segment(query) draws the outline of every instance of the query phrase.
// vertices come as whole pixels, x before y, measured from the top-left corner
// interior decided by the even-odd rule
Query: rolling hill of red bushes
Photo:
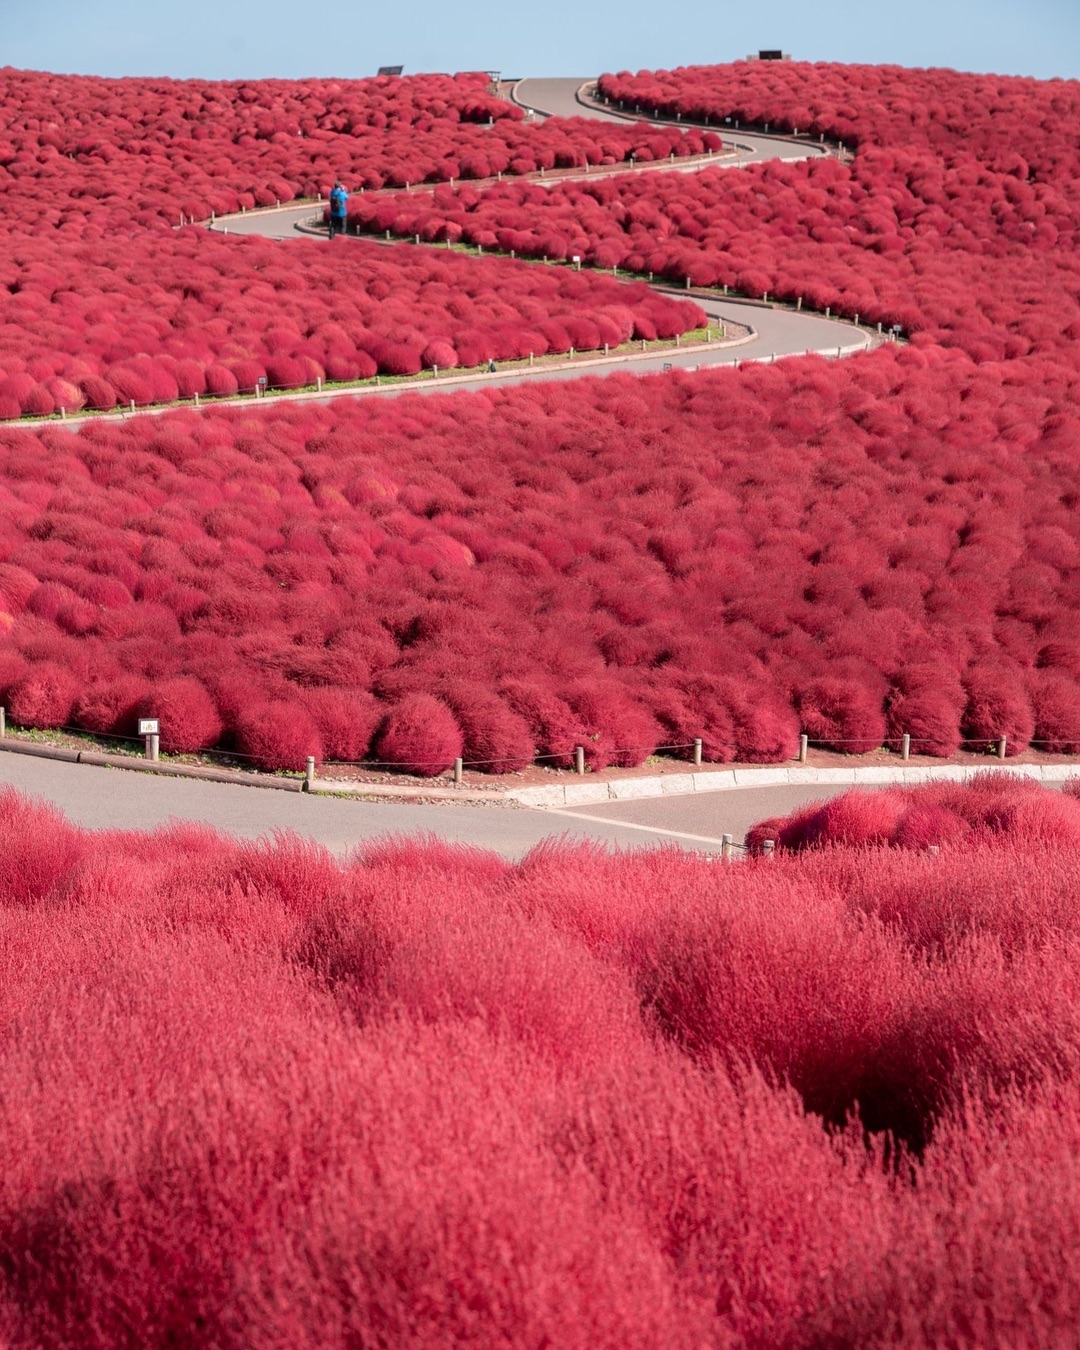
[[[1074,130],[1080,114],[1080,81],[960,73],[950,69],[829,63],[740,61],[730,64],[602,75],[596,84],[601,95],[614,101],[636,105],[644,112],[711,122],[717,126],[770,127],[771,132],[820,135],[851,147],[922,148],[947,161],[957,154],[973,157],[992,169],[1047,183],[1080,178],[1080,150]]]
[[[58,250],[42,238],[9,238],[10,252],[0,263],[0,418],[167,403],[183,398],[253,393],[262,376],[271,390],[315,386],[318,380],[349,382],[382,374],[399,376],[568,351],[616,347],[632,338],[673,337],[707,322],[698,305],[588,274],[508,262],[381,247],[364,240],[328,249],[325,242],[299,238],[283,250],[280,241],[212,235],[193,227],[178,235],[146,234],[124,242],[118,261],[115,239]]]
[[[459,241],[528,258],[580,259],[594,267],[644,273],[697,286],[728,287],[756,299],[762,296],[900,328],[922,340],[962,346],[980,359],[998,360],[1074,343],[1080,339],[1080,196],[1075,183],[1044,185],[968,163],[951,168],[925,150],[867,149],[848,166],[833,159],[638,176],[554,185],[507,183],[396,197],[369,195],[350,203],[350,220],[359,232],[397,234],[436,242]]]
[[[1049,362],[976,363],[945,349],[888,348],[865,359],[833,364],[814,358],[711,374],[597,379],[480,393],[171,414],[64,430],[1,429],[0,700],[17,723],[132,734],[137,715],[159,715],[166,749],[231,746],[268,767],[302,767],[305,757],[397,763],[436,773],[458,757],[513,771],[540,754],[567,765],[579,743],[593,766],[640,763],[659,746],[689,746],[701,736],[707,760],[779,760],[793,755],[800,730],[836,750],[869,750],[909,733],[916,751],[947,756],[965,741],[1080,751],[1080,650],[1075,619],[1080,571],[1077,375]]]
[[[887,71],[855,162],[646,177],[510,200],[535,220],[580,218],[606,247],[615,221],[627,243],[706,266],[713,215],[744,230],[741,241],[814,303],[883,311],[918,330],[911,345],[833,367],[815,359],[732,372],[360,405],[181,415],[114,426],[0,434],[5,515],[0,522],[0,697],[16,722],[126,734],[141,711],[161,716],[166,749],[230,748],[269,768],[368,757],[434,774],[458,757],[503,772],[542,756],[563,765],[581,743],[592,767],[630,763],[701,737],[709,761],[786,759],[801,729],[825,746],[858,752],[911,735],[914,749],[937,755],[1007,737],[1010,749],[1080,750],[1080,648],[1076,640],[1080,419],[1076,179],[1042,104],[1076,92],[1066,84],[1032,98],[1023,165],[1000,158],[997,103],[973,117],[972,139],[922,128],[913,96],[901,116],[903,73]],[[36,251],[8,287],[4,351],[29,341],[98,352],[98,382],[119,372],[136,403],[170,394],[185,379],[222,393],[265,371],[276,385],[373,361],[391,371],[501,354],[535,333],[555,349],[647,331],[660,300],[574,274],[419,253],[267,245],[155,230],[126,239],[143,272],[95,273],[81,292],[59,245],[51,269]],[[64,375],[24,360],[0,388],[9,405]],[[805,92],[819,78],[826,112],[833,77],[793,65],[774,75]],[[141,279],[155,326],[126,310]],[[990,99],[986,83],[952,76],[969,101]],[[327,299],[329,256],[350,285]],[[466,199],[481,216],[506,188]]]
[[[615,125],[575,117],[525,125],[521,108],[489,93],[487,75],[388,77],[360,80],[258,80],[237,82],[64,76],[0,68],[0,192],[6,228],[51,229],[80,236],[100,228],[114,232],[197,219],[328,193],[337,177],[356,189],[532,172],[539,169],[617,163],[639,154],[661,158],[718,143],[716,135],[639,124]]]
[[[234,83],[55,76],[7,69],[0,79],[0,419],[230,394],[252,390],[263,375],[272,389],[393,374],[619,344],[637,329],[686,332],[702,317],[692,305],[678,311],[653,296],[489,263],[397,256],[364,248],[339,249],[330,258],[311,241],[296,241],[286,254],[276,245],[173,228],[181,221],[325,193],[339,176],[355,189],[473,177],[691,154],[720,140],[694,131],[557,119],[526,125],[517,106],[489,94],[487,76],[431,76],[353,81],[258,81]]]
[[[247,844],[184,825],[147,835],[80,832],[45,807],[0,794],[0,1061],[0,1332],[11,1345],[102,1347],[193,1343],[277,1347],[527,1345],[651,1347],[1069,1344],[1080,1316],[1080,1121],[1077,879],[1080,807],[1037,791],[1025,816],[941,854],[836,846],[729,867],[667,851],[622,856],[552,844],[518,862],[423,841],[367,845],[347,865],[296,839]]]
[[[649,110],[733,119],[852,138],[850,115],[858,108],[859,152],[849,165],[833,159],[668,174],[542,187],[516,182],[456,190],[445,186],[406,200],[364,196],[349,206],[356,228],[478,244],[524,257],[581,258],[594,266],[638,272],[831,310],[967,349],[980,359],[1006,359],[1080,341],[1080,154],[1073,129],[1080,118],[1080,82],[993,79],[886,67],[836,67],[781,63],[739,63],[733,66],[601,79],[601,89]]]

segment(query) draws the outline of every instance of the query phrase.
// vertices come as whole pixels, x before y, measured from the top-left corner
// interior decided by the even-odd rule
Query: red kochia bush
[[[158,718],[160,729],[160,745],[163,750],[184,753],[214,746],[222,734],[222,722],[212,699],[201,682],[188,678],[172,678],[153,683],[138,707],[138,716]]]
[[[12,684],[8,692],[8,710],[13,721],[28,727],[56,727],[67,723],[79,689],[78,679],[62,666],[46,661],[34,665]]]
[[[1033,672],[1031,687],[1032,706],[1035,720],[1034,740],[1040,749],[1053,753],[1080,754],[1080,694],[1074,681],[1062,674],[1048,670]]]
[[[962,726],[965,737],[990,744],[1006,737],[1006,754],[1014,755],[1026,749],[1035,733],[1035,724],[1030,698],[1018,674],[1003,662],[972,667],[964,679],[968,699]]]
[[[798,707],[803,729],[811,741],[825,748],[853,754],[863,753],[878,748],[885,740],[885,721],[880,701],[874,695],[874,691],[856,680],[830,676],[825,676],[806,685],[798,694]]]
[[[483,772],[502,774],[520,771],[532,763],[536,753],[536,746],[526,721],[497,697],[478,686],[459,681],[444,686],[440,692],[450,707],[461,730],[463,747],[462,756],[469,764]]]
[[[463,757],[463,741],[461,729],[447,705],[427,694],[411,694],[404,697],[388,713],[374,741],[373,752],[376,762],[399,766],[410,773],[423,777],[433,777],[451,767],[455,759]]]
[[[304,771],[308,756],[320,763],[323,757],[323,747],[317,726],[310,713],[299,700],[276,700],[265,703],[256,703],[242,712],[238,718],[235,733],[237,751],[255,768],[269,771],[286,770]]]
[[[333,761],[358,762],[366,759],[372,738],[384,714],[383,706],[364,689],[315,688],[304,692],[303,702],[318,731],[326,759]]]
[[[135,676],[118,676],[91,685],[77,698],[72,715],[76,724],[90,732],[133,736],[136,731],[136,721],[140,707],[145,707],[151,698],[147,681]]]

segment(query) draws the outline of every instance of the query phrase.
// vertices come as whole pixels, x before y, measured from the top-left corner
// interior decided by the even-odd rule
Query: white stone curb
[[[712,770],[686,774],[575,783],[520,789],[506,793],[506,798],[526,806],[553,809],[604,802],[656,797],[694,792],[709,792],[781,786],[913,784],[944,781],[962,782],[990,770],[1049,784],[1080,777],[1080,764],[1002,764],[990,762],[979,766],[952,765],[905,767],[880,766],[817,768],[801,766]]]

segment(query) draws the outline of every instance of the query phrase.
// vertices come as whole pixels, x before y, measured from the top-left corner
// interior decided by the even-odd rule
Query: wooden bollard
[[[903,733],[901,740],[901,756],[903,761],[908,761],[910,757],[910,747],[911,739],[909,734]]]
[[[453,769],[453,781],[456,786],[461,786],[463,779],[463,761],[460,757],[455,759]]]
[[[0,738],[6,737],[6,708],[0,705]]]
[[[584,748],[578,745],[575,749],[575,772],[580,775],[584,775],[585,771],[585,759]]]
[[[721,856],[724,861],[731,861],[734,854],[734,844],[733,835],[729,833],[725,833],[722,837],[722,843]]]
[[[702,752],[703,744],[701,738],[695,738],[693,744],[693,762],[696,767],[701,767],[702,763]]]
[[[1007,743],[1007,737],[1003,736],[997,741],[997,757],[1002,760],[1006,759]]]
[[[767,839],[763,841],[762,848],[763,856],[767,857],[771,857],[775,855],[776,841],[771,839]]]

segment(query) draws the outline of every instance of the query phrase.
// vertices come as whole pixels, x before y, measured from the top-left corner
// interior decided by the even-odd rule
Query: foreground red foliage
[[[0,794],[0,1059],[0,1328],[10,1344],[50,1347],[192,1344],[588,1347],[1053,1345],[1069,1343],[1080,1314],[1080,1025],[1077,1020],[1078,849],[1028,822],[932,859],[886,849],[840,848],[728,868],[668,851],[617,856],[554,844],[513,865],[492,855],[407,840],[366,847],[346,866],[298,839],[242,844],[194,827],[94,836],[9,793]]]
[[[958,353],[891,348],[841,365],[814,358],[711,374],[594,380],[460,395],[167,415],[79,430],[0,431],[0,698],[17,722],[133,734],[135,718],[162,702],[162,682],[184,682],[163,723],[164,746],[240,745],[240,721],[270,702],[313,721],[321,751],[309,734],[257,749],[260,764],[301,767],[305,756],[377,758],[439,772],[456,758],[509,768],[540,754],[566,765],[580,743],[593,767],[639,762],[661,745],[689,748],[699,736],[708,761],[785,759],[795,754],[799,730],[837,750],[867,750],[910,734],[915,753],[950,755],[960,742],[1072,752],[1080,749],[1080,646],[1077,641],[1080,469],[1077,375],[1045,362],[976,365]],[[380,724],[393,708],[420,694],[438,700],[443,712],[401,715],[391,736]]]
[[[263,377],[271,390],[370,378],[377,373],[399,376],[544,355],[618,346],[632,338],[672,337],[706,323],[696,304],[587,274],[420,250],[382,248],[362,240],[328,251],[325,242],[224,238],[191,228],[178,236],[152,233],[124,242],[124,267],[118,268],[112,239],[58,252],[43,239],[10,239],[11,250],[0,266],[0,418],[172,402],[180,398],[252,394]]]

